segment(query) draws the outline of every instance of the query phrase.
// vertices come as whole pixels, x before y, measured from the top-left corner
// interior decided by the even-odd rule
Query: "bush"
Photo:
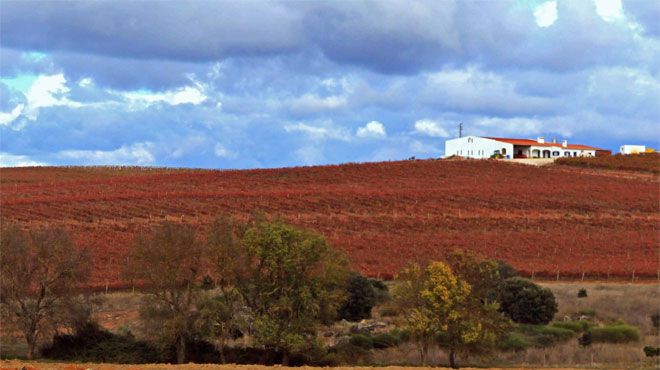
[[[345,319],[349,321],[357,321],[371,317],[371,311],[376,302],[376,296],[374,289],[370,280],[358,274],[353,274],[349,281],[347,289],[348,296],[346,301],[343,306],[339,309],[338,313],[339,319]]]
[[[377,279],[369,279],[373,288],[376,302],[376,304],[381,304],[386,302],[390,300],[390,296],[389,289],[385,283],[381,280]]]
[[[118,363],[150,363],[159,362],[160,358],[158,351],[146,342],[135,340],[131,334],[123,335],[116,335],[102,328],[96,323],[90,322],[80,327],[74,335],[55,335],[52,344],[42,349],[42,353],[45,358],[67,361]]]
[[[587,290],[584,288],[580,288],[577,294],[578,299],[579,298],[584,298],[588,296],[587,294]]]
[[[575,336],[575,333],[571,330],[559,327],[543,325],[521,325],[515,330],[526,336],[531,344],[537,347],[549,347],[561,342],[564,342]]]
[[[645,346],[643,349],[644,352],[647,357],[651,357],[660,356],[660,347]]]
[[[362,334],[355,334],[350,337],[349,342],[352,345],[366,350],[371,349],[374,347],[374,343],[372,337]]]
[[[577,315],[582,316],[586,316],[590,318],[594,318],[596,317],[596,313],[595,309],[590,308],[588,309],[582,309],[577,311]]]
[[[499,275],[499,279],[503,280],[518,276],[518,272],[514,267],[509,264],[505,262],[500,260],[496,260],[497,268]]]
[[[591,329],[592,337],[594,343],[600,342],[603,343],[622,343],[636,341],[640,340],[640,334],[637,328],[624,324],[618,324],[602,327],[596,327]]]
[[[551,326],[570,330],[574,332],[580,332],[587,331],[594,324],[587,321],[563,321],[559,322],[555,322],[551,324]]]
[[[392,331],[388,333],[381,333],[373,336],[372,339],[373,344],[373,348],[380,349],[388,348],[397,346],[402,342],[401,340],[400,333]]]
[[[578,338],[578,341],[579,345],[585,347],[591,345],[593,342],[593,336],[591,332],[584,332],[583,335]]]
[[[519,351],[528,348],[530,344],[526,337],[519,333],[514,332],[510,333],[500,342],[499,347],[501,350],[510,351]]]
[[[652,326],[657,329],[660,329],[660,314],[656,313],[656,314],[651,315],[651,318]]]
[[[518,277],[505,279],[500,285],[498,289],[498,300],[500,303],[500,310],[514,322],[528,324],[547,324],[553,319],[554,315],[557,311],[557,304],[554,295],[549,289],[538,286],[530,280]]]

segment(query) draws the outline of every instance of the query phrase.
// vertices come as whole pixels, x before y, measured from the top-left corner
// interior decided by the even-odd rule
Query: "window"
[[[570,157],[570,152],[564,152],[564,156]]]
[[[501,150],[502,155],[506,155],[507,153],[506,152],[506,148],[502,148],[502,152]]]
[[[558,151],[553,151],[552,154],[553,157],[556,157],[560,155],[560,152]]]
[[[574,156],[577,157],[578,153],[576,152],[574,152]]]

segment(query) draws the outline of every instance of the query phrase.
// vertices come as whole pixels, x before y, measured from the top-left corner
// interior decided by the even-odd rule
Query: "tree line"
[[[372,308],[377,301],[373,283],[387,290],[381,282],[372,282],[352,271],[344,254],[328,245],[323,236],[287,224],[281,221],[255,217],[243,223],[225,214],[212,221],[205,235],[201,235],[190,225],[165,222],[144,233],[136,235],[125,273],[126,278],[136,282],[144,297],[140,310],[140,322],[154,345],[162,350],[174,349],[176,362],[187,362],[188,345],[205,339],[215,343],[221,362],[226,363],[225,343],[239,335],[250,337],[250,346],[279,355],[282,364],[288,364],[291,357],[322,353],[325,349],[317,334],[319,328],[342,318],[354,320],[370,317]],[[430,346],[440,346],[448,351],[451,367],[457,367],[457,356],[493,350],[510,328],[513,321],[527,323],[548,323],[558,308],[551,292],[517,276],[514,269],[502,262],[481,259],[474,255],[458,251],[450,253],[444,261],[433,261],[424,266],[410,264],[397,275],[392,294],[396,309],[410,340],[416,344],[422,364],[427,364]],[[0,254],[2,268],[0,298],[2,319],[20,330],[27,344],[29,360],[37,355],[39,341],[65,327],[74,332],[89,327],[92,320],[90,311],[76,289],[84,284],[89,275],[90,258],[85,250],[76,247],[62,227],[25,231],[15,224],[2,224]]]

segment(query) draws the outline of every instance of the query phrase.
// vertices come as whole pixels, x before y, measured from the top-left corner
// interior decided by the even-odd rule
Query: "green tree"
[[[343,305],[339,310],[339,318],[351,321],[357,321],[371,317],[371,311],[376,302],[376,295],[371,281],[358,273],[352,273],[347,288],[348,297]]]
[[[548,324],[553,318],[558,309],[554,295],[549,289],[541,287],[529,280],[518,277],[514,277],[503,281],[498,290],[498,300],[500,303],[500,310],[512,320],[519,323],[530,324]]]
[[[0,301],[4,318],[3,322],[15,325],[22,333],[26,341],[28,349],[27,357],[32,360],[36,353],[36,346],[39,340],[49,329],[53,329],[68,309],[69,301],[75,287],[85,282],[89,274],[89,256],[85,251],[75,247],[64,229],[58,227],[32,231],[25,233],[15,224],[3,224],[0,233]]]
[[[255,315],[254,330],[254,341],[267,349],[283,353],[283,363],[287,365],[289,354],[300,353],[309,348],[316,335],[316,327],[319,322],[329,322],[335,318],[339,304],[343,303],[346,283],[348,276],[347,262],[342,254],[328,245],[322,236],[278,222],[258,222],[246,231],[241,244],[249,263],[244,264],[249,268],[247,278],[237,282],[237,286],[244,299]]]
[[[135,245],[130,255],[129,266],[135,277],[145,283],[144,291],[147,295],[140,313],[143,324],[156,336],[163,349],[173,344],[176,349],[178,363],[184,363],[186,359],[186,343],[195,337],[196,306],[201,288],[196,284],[200,276],[201,264],[205,246],[196,239],[195,230],[189,226],[166,221],[154,229],[150,235],[138,234],[135,240]]]

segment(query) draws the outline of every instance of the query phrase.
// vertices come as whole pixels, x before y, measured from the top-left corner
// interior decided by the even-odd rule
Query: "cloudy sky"
[[[443,156],[444,140],[456,136],[458,123],[463,121],[465,134],[531,138],[540,135],[613,149],[624,143],[660,145],[660,0],[597,0],[395,1],[160,1],[41,2],[29,1],[0,1],[0,165],[134,165],[227,168],[271,167],[435,157]]]

